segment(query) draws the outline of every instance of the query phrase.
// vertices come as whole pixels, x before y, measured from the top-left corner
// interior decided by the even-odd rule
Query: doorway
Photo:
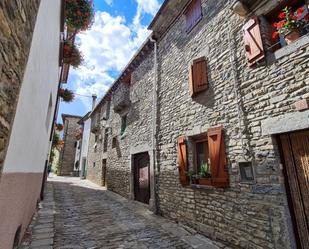
[[[136,200],[143,203],[149,204],[150,194],[150,163],[149,155],[146,151],[146,153],[142,153],[134,155],[134,196],[135,200]]]
[[[288,193],[289,205],[294,225],[295,234],[298,245],[298,248],[306,249],[309,248],[309,130],[302,131],[279,135],[281,147],[281,152],[284,165],[285,182]]]
[[[107,163],[107,159],[102,159],[102,186],[106,186],[106,171]]]

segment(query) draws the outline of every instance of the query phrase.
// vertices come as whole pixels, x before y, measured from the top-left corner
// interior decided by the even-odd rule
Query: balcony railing
[[[113,103],[114,111],[117,113],[121,112],[121,111],[131,105],[130,97],[130,88],[129,84],[125,83],[120,83],[113,95]]]

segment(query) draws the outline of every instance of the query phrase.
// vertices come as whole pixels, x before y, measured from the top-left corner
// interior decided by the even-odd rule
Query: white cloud
[[[127,24],[124,16],[113,16],[109,13],[102,11],[95,12],[95,20],[90,30],[83,32],[78,35],[77,43],[80,44],[80,49],[84,56],[84,64],[76,70],[71,71],[74,79],[76,79],[74,86],[76,93],[81,95],[89,95],[96,94],[101,98],[114,80],[110,75],[111,70],[119,72],[128,62],[134,53],[145,40],[149,33],[146,26],[141,24],[141,19],[144,13],[153,15],[159,7],[158,0],[150,0],[146,1],[140,0],[136,0],[137,4],[136,14],[132,24]],[[86,98],[80,97],[88,109],[91,107],[91,98]],[[108,3],[112,4],[112,0],[103,0]],[[79,95],[75,96],[79,99]]]
[[[112,6],[113,0],[104,0],[106,4],[110,5],[111,6]]]

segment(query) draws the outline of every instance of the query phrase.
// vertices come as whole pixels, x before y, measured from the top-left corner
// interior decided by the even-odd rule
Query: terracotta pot
[[[199,180],[199,184],[202,185],[211,185],[211,178],[200,178]]]
[[[300,31],[297,29],[295,29],[291,31],[285,35],[285,40],[287,44],[291,44],[292,43],[298,39],[300,38]]]

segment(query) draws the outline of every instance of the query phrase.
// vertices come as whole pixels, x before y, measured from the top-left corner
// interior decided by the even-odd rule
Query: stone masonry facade
[[[129,79],[130,83],[127,83],[127,79],[119,80],[112,89],[112,91],[103,98],[91,115],[92,123],[95,116],[100,114],[100,130],[96,133],[91,132],[89,143],[88,158],[87,179],[91,180],[101,185],[105,179],[107,188],[127,198],[134,198],[133,193],[133,176],[132,161],[135,154],[145,152],[152,155],[153,93],[154,78],[153,61],[153,49],[150,41],[147,41],[139,54],[143,53],[142,57],[131,72]],[[126,115],[126,129],[121,133],[122,119]],[[117,109],[119,102],[128,103],[121,108]],[[105,175],[103,168],[103,159],[106,164]],[[95,138],[97,134],[97,143]],[[98,144],[95,150],[95,144]]]
[[[248,66],[244,48],[244,42],[242,29],[246,20],[241,18],[230,10],[230,1],[202,0],[202,20],[188,33],[184,32],[185,16],[181,14],[159,40],[158,60],[159,64],[159,108],[160,118],[158,138],[158,157],[157,188],[159,212],[179,222],[185,223],[214,239],[222,241],[238,248],[289,248],[293,246],[293,237],[290,233],[290,218],[277,145],[275,137],[262,134],[262,121],[274,117],[295,111],[292,107],[295,101],[308,97],[309,88],[308,45],[302,46],[295,52],[273,61],[267,57],[266,63],[253,67]],[[226,189],[211,187],[204,189],[197,189],[181,186],[177,177],[177,137],[184,135],[188,137],[206,132],[208,128],[220,125],[224,128],[230,187]],[[194,98],[190,97],[188,83],[188,65],[192,60],[203,56],[207,58],[208,68],[209,89]],[[238,164],[242,161],[252,161],[255,179],[252,183],[241,182]]]
[[[59,169],[59,175],[72,175],[74,172],[74,166],[76,150],[76,144],[77,140],[76,137],[76,133],[80,126],[77,122],[82,118],[78,116],[66,115],[64,114],[63,115],[62,114],[64,127],[63,132],[63,138],[64,144],[60,154]]]
[[[36,17],[38,11],[40,0],[34,0],[25,1],[15,0],[4,0],[0,2],[0,107],[0,177],[1,174],[13,121],[21,84],[29,53]]]
[[[185,30],[186,20],[184,9],[190,1],[182,1],[180,6],[176,1],[170,0],[165,3],[153,22],[153,36],[156,40],[157,51],[153,43],[146,53],[143,47],[131,61],[91,115],[92,123],[96,113],[104,113],[109,100],[111,104],[108,118],[101,119],[96,153],[89,153],[88,170],[88,179],[101,184],[104,177],[108,189],[118,193],[125,197],[134,199],[132,162],[134,154],[147,151],[151,158],[151,195],[150,208],[162,215],[189,226],[212,239],[217,240],[234,248],[296,248],[295,239],[289,207],[282,162],[280,154],[277,134],[309,128],[308,110],[300,111],[295,110],[294,103],[302,99],[309,98],[309,55],[308,36],[301,37],[297,42],[273,52],[269,45],[269,35],[264,22],[265,16],[277,6],[278,1],[244,1],[252,14],[259,16],[261,25],[261,34],[265,48],[265,59],[253,66],[249,66],[246,54],[243,33],[243,28],[250,16],[242,18],[231,10],[234,1],[201,0],[202,17],[189,33]],[[225,188],[212,186],[181,185],[179,178],[179,163],[177,147],[177,139],[183,136],[188,139],[188,165],[191,170],[194,163],[191,138],[205,134],[210,128],[223,126],[229,186]],[[201,56],[207,59],[208,89],[195,96],[190,96],[189,77],[189,69],[192,62]],[[129,103],[119,109],[114,106],[118,95],[117,90],[122,84],[128,84]],[[240,172],[240,164],[244,162],[252,166],[253,180],[244,181]],[[95,133],[90,137],[89,152],[94,149]],[[123,115],[127,115],[127,124],[125,130],[121,128]],[[104,151],[104,142],[107,133],[107,149]],[[128,83],[127,74],[131,75]],[[103,159],[106,165],[103,169]]]

